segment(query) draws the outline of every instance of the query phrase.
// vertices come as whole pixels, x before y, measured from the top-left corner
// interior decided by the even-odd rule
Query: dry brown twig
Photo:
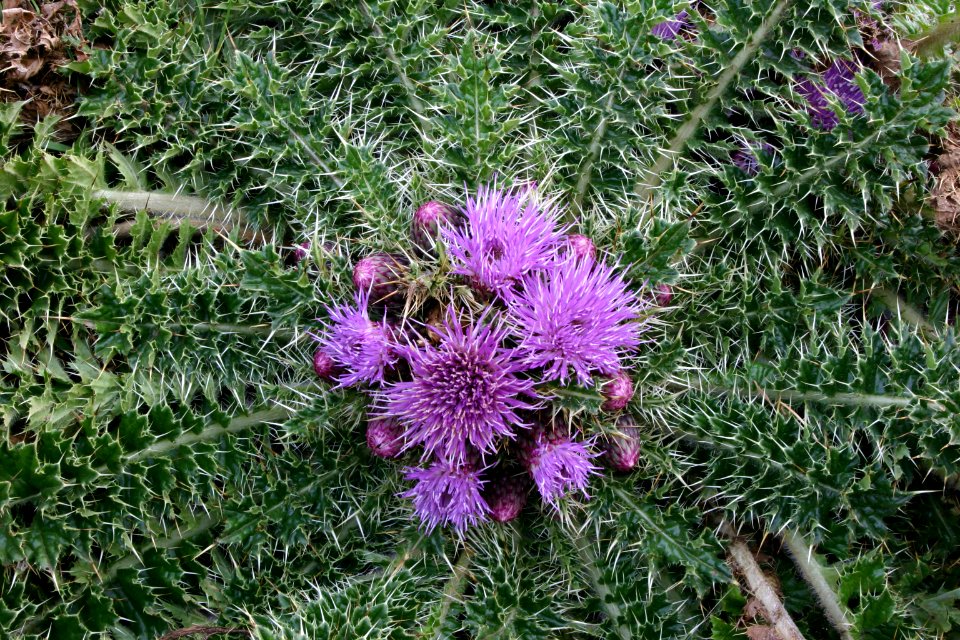
[[[232,627],[204,626],[197,625],[168,632],[156,640],[175,640],[192,636],[199,636],[203,638],[208,638],[215,635],[240,635],[249,637],[251,634],[249,630]]]
[[[770,638],[768,630],[773,629],[778,640],[804,640],[804,637],[784,606],[780,596],[771,580],[761,569],[754,554],[745,543],[728,524],[722,523],[720,530],[729,540],[727,550],[729,555],[728,560],[735,574],[743,580],[749,592],[756,599],[764,619],[768,622],[770,626],[756,625],[748,628],[748,636],[752,628],[755,639]]]

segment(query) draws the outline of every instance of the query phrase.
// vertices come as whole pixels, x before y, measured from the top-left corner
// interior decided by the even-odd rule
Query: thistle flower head
[[[618,421],[617,429],[618,433],[609,436],[605,449],[605,458],[609,466],[615,471],[624,472],[632,471],[638,464],[641,452],[640,430],[631,417],[625,416]]]
[[[587,489],[589,478],[600,470],[591,461],[597,454],[590,451],[584,443],[575,441],[555,428],[536,428],[530,439],[524,442],[521,451],[521,460],[528,470],[540,494],[546,502],[555,505],[558,499],[565,495],[571,490],[581,491],[588,498]]]
[[[731,155],[731,159],[735,166],[736,166],[747,175],[752,177],[758,174],[760,168],[759,155],[771,156],[774,152],[774,148],[769,143],[760,143],[752,144],[745,142],[741,142],[741,148],[735,151]]]
[[[308,240],[299,244],[294,247],[294,260],[298,263],[309,257],[310,254],[311,244]]]
[[[655,299],[658,305],[663,306],[668,306],[672,300],[672,288],[669,284],[661,283],[656,286],[655,291]]]
[[[428,201],[420,206],[414,213],[411,223],[411,238],[414,244],[424,250],[429,251],[438,235],[441,226],[454,223],[459,216],[458,212],[446,204],[436,201]]]
[[[839,59],[833,61],[831,65],[823,74],[824,82],[828,90],[838,97],[847,111],[852,114],[858,114],[863,113],[863,106],[866,101],[864,95],[855,78],[859,68],[855,63],[847,60]]]
[[[531,368],[543,367],[545,380],[559,380],[566,383],[571,369],[581,384],[589,384],[593,373],[611,375],[620,368],[620,353],[639,344],[638,334],[641,328],[638,319],[640,302],[621,277],[603,263],[580,259],[554,261],[552,268],[527,279],[524,289],[508,302],[508,317],[517,340],[518,350]]]
[[[634,394],[634,387],[632,379],[625,370],[618,370],[603,386],[602,393],[606,401],[600,407],[606,411],[618,411],[623,409],[628,405]]]
[[[314,371],[319,378],[329,382],[334,380],[343,373],[329,354],[321,347],[315,351],[313,359],[313,365]]]
[[[418,484],[401,495],[413,500],[415,511],[420,519],[425,530],[429,532],[438,526],[450,524],[459,533],[487,518],[490,509],[481,494],[483,483],[475,464],[455,464],[437,461],[427,468],[409,468],[405,470],[405,478]]]
[[[574,258],[595,260],[597,252],[596,247],[592,240],[588,236],[580,234],[571,234],[566,236],[566,242],[570,253]]]
[[[840,122],[830,104],[828,94],[838,97],[848,113],[855,114],[862,113],[865,98],[855,79],[857,68],[854,63],[844,60],[834,60],[823,75],[823,83],[807,77],[796,85],[797,92],[808,102],[808,111],[815,127],[830,131]]]
[[[530,488],[529,478],[518,469],[519,473],[502,472],[495,478],[489,481],[484,491],[483,496],[490,508],[490,515],[493,520],[500,523],[508,522],[518,517],[527,501]]]
[[[399,254],[376,253],[358,261],[354,267],[353,274],[353,282],[358,292],[368,293],[370,302],[374,304],[387,305],[397,305],[402,304],[403,298],[400,294],[403,284],[403,278],[408,262],[406,258]]]
[[[514,427],[525,425],[516,411],[533,407],[523,396],[532,399],[533,381],[517,377],[516,373],[524,368],[515,357],[514,351],[501,346],[506,330],[498,325],[486,322],[487,313],[471,325],[464,328],[451,309],[442,327],[430,328],[440,336],[439,346],[407,347],[405,351],[413,379],[390,385],[382,394],[384,415],[396,418],[404,427],[408,448],[422,443],[426,452],[452,462],[464,461],[469,445],[483,452],[491,452],[498,437],[514,437]]]
[[[393,458],[401,453],[403,446],[403,436],[401,426],[391,419],[376,418],[369,420],[366,433],[367,446],[374,455],[384,458]]]
[[[679,35],[682,30],[690,24],[689,15],[687,11],[682,11],[673,18],[663,21],[655,25],[651,31],[653,35],[662,40],[673,40]]]
[[[392,329],[385,319],[378,322],[370,319],[368,312],[368,296],[364,291],[356,295],[355,304],[328,307],[329,323],[318,338],[321,350],[339,367],[345,371],[337,378],[339,388],[349,386],[362,382],[383,383],[385,373],[397,360]]]
[[[467,197],[465,212],[465,224],[459,228],[441,227],[441,234],[446,242],[455,273],[466,276],[475,288],[508,298],[514,287],[528,274],[548,267],[562,242],[562,231],[557,228],[557,209],[551,205],[538,206],[529,190],[506,191],[487,186],[479,189],[476,197]]]

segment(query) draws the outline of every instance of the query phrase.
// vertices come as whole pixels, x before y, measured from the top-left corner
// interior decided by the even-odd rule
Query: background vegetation
[[[246,0],[81,2],[82,33],[64,36],[75,53],[53,76],[80,94],[75,115],[36,117],[37,98],[7,74],[0,111],[0,408],[0,636],[154,638],[197,625],[267,638],[790,638],[929,638],[959,633],[958,478],[960,470],[960,356],[955,339],[960,259],[945,203],[955,90],[948,2],[867,3],[716,0],[708,3],[632,0],[596,3]],[[362,255],[403,245],[413,209],[425,199],[461,202],[465,193],[496,177],[511,184],[533,180],[566,203],[568,220],[631,270],[634,280],[671,283],[674,295],[633,364],[640,389],[628,410],[644,431],[642,464],[633,474],[596,479],[591,502],[568,503],[559,515],[533,504],[513,525],[482,527],[459,540],[444,531],[422,536],[400,492],[402,462],[382,462],[365,451],[363,397],[325,389],[312,375],[310,330],[324,303],[349,292],[351,264]],[[815,128],[796,84],[840,58],[862,61],[863,115],[836,109],[841,123],[831,131]],[[686,8],[692,22],[678,38],[660,39],[651,28]],[[745,147],[760,150],[756,176],[730,162]],[[601,431],[613,426],[589,404],[570,403]],[[764,584],[797,625],[777,623]],[[291,246],[310,240],[310,257],[296,264]]]

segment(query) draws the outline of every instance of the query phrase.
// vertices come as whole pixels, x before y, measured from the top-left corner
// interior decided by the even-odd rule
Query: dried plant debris
[[[931,192],[930,201],[936,213],[936,223],[943,230],[955,236],[960,236],[960,127],[956,122],[948,124],[947,134],[942,143],[942,151],[931,165],[931,170],[936,178],[936,183]]]
[[[20,117],[30,124],[52,114],[66,117],[71,113],[78,89],[58,68],[73,61],[84,61],[87,57],[82,48],[87,44],[82,33],[81,14],[75,0],[42,3],[38,6],[26,0],[3,0],[2,21],[0,25],[0,102],[26,101]],[[78,132],[66,119],[57,126],[58,134],[65,138],[75,137]]]

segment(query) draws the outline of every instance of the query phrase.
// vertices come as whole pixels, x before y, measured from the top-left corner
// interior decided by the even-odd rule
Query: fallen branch
[[[94,192],[94,196],[116,206],[123,212],[133,214],[144,210],[153,217],[177,225],[187,223],[199,231],[210,229],[218,233],[226,234],[236,229],[243,240],[249,242],[265,242],[264,234],[253,229],[243,221],[241,213],[236,209],[227,208],[199,197],[146,191],[130,191],[100,190]],[[136,222],[130,221],[123,221],[114,226],[114,233],[119,236],[128,236]]]
[[[174,640],[191,636],[202,636],[204,639],[214,635],[241,635],[249,637],[251,634],[249,630],[237,628],[229,627],[199,626],[193,626],[168,632],[157,639],[159,640]]]
[[[784,606],[775,589],[761,569],[753,553],[728,525],[723,524],[720,531],[730,539],[727,549],[729,554],[729,562],[735,574],[743,578],[749,591],[762,606],[764,618],[772,625],[781,640],[804,640],[803,636]]]

